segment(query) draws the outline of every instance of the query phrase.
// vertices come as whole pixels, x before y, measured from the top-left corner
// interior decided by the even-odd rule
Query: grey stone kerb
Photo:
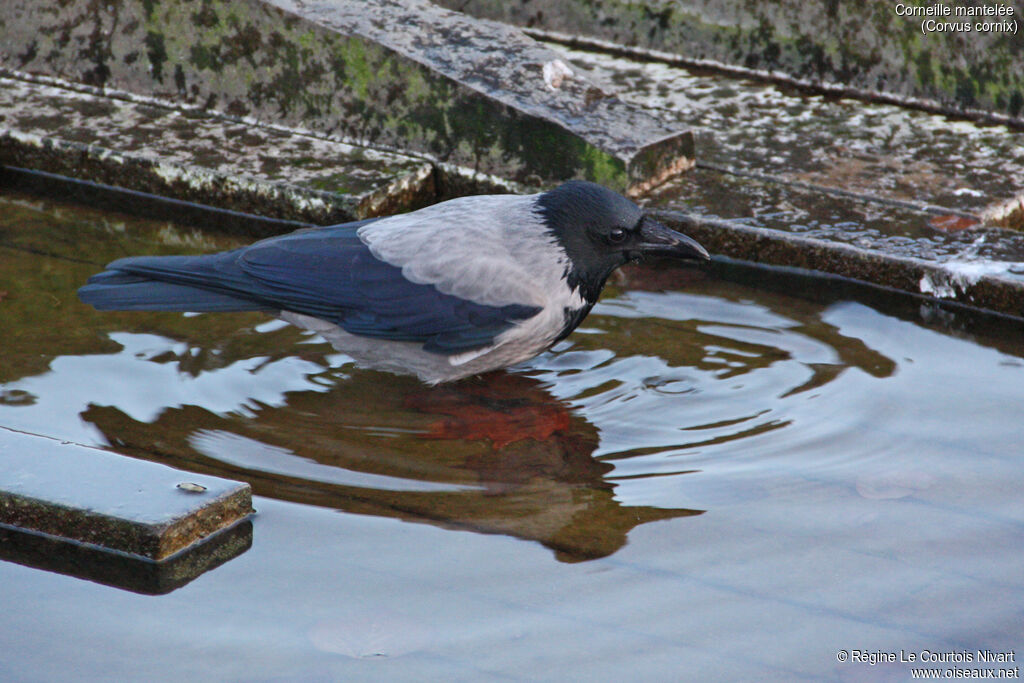
[[[300,0],[242,0],[231,2],[170,0],[72,1],[58,5],[38,0],[7,0],[0,21],[0,65],[7,70],[53,77],[173,102],[196,110],[295,127],[338,140],[417,153],[440,161],[534,185],[580,176],[637,192],[693,164],[692,135],[669,128],[651,115],[601,90],[572,66],[559,62],[559,55],[508,26],[468,17],[421,0],[304,1]]]
[[[628,52],[628,48],[655,51],[658,57],[672,62],[673,56],[692,66],[709,67],[857,97],[894,101],[901,104],[1024,126],[1024,35],[1024,2],[1013,0],[971,3],[877,0],[808,2],[804,0],[656,0],[645,2],[613,0],[435,0],[439,3],[468,13],[526,27],[531,35]]]

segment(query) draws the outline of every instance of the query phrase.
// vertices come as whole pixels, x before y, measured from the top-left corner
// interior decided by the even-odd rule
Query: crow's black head
[[[615,268],[647,255],[655,255],[703,261],[710,257],[705,249],[693,239],[666,227],[646,216],[641,208],[626,198],[597,184],[583,181],[571,181],[538,196],[537,205],[547,227],[565,250],[572,262],[567,277],[570,287],[580,288],[585,299],[592,305],[597,299],[607,278]]]

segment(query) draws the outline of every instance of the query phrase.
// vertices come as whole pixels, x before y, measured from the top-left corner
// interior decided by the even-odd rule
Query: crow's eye
[[[620,228],[615,228],[610,231],[608,235],[608,241],[614,244],[622,243],[626,239],[627,235],[626,231]]]

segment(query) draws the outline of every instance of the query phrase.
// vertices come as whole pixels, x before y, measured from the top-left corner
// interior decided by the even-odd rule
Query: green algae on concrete
[[[1004,12],[998,16],[958,16],[978,11],[967,3],[881,0],[857,2],[782,0],[678,0],[640,3],[632,0],[437,0],[440,4],[479,16],[524,26],[539,32],[600,40],[611,50],[619,46],[650,50],[697,65],[720,66],[797,83],[872,97],[890,97],[929,108],[986,114],[1024,126],[1024,52],[1020,50],[1024,20],[1024,3],[1009,1],[982,3],[983,8]],[[921,16],[929,7],[950,12]]]
[[[291,2],[287,0],[243,0],[236,2],[165,0],[129,1],[107,5],[76,0],[44,13],[36,0],[15,0],[6,8],[0,38],[7,48],[0,56],[0,67],[24,73],[38,74],[159,99],[206,112],[300,128],[325,138],[428,155],[431,159],[530,184],[547,183],[600,170],[604,182],[620,189],[647,184],[692,165],[692,137],[599,89],[559,60],[559,54],[507,26],[476,20],[420,0],[352,2]],[[595,166],[594,155],[605,157]]]

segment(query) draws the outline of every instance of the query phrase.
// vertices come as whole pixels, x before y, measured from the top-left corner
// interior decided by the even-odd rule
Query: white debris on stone
[[[1024,220],[1024,191],[1009,200],[995,204],[986,209],[982,215],[983,222],[998,225],[1008,224],[1012,222]]]
[[[1018,262],[994,261],[951,261],[943,264],[943,269],[949,272],[955,283],[965,287],[973,285],[986,276],[995,276],[1007,274],[1013,269],[1022,265]]]
[[[573,77],[574,73],[562,60],[556,59],[546,62],[543,66],[543,78],[547,88],[553,91],[560,88],[564,80]]]
[[[968,289],[986,277],[1017,276],[1024,272],[1024,262],[994,261],[949,261],[941,264],[941,270],[926,271],[919,282],[919,290],[923,294],[949,299],[956,298],[958,292],[967,293]]]
[[[952,285],[939,273],[926,273],[922,277],[919,283],[919,288],[922,294],[934,296],[938,298],[956,298],[956,292]]]

